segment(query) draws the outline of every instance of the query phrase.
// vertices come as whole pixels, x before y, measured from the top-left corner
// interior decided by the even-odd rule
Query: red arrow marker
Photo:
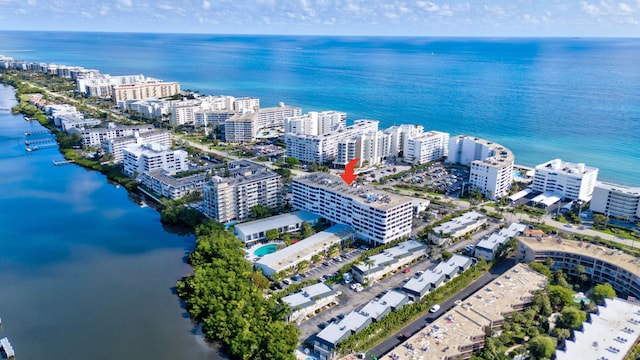
[[[354,169],[355,165],[359,162],[360,158],[355,158],[348,163],[345,168],[345,173],[339,175],[349,186],[356,179],[358,175],[354,173]]]

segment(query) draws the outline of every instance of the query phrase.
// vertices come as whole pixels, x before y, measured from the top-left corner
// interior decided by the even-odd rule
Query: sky
[[[236,34],[368,35],[399,36],[535,36],[640,37],[640,0],[611,1],[607,0],[488,0],[484,1],[464,0],[280,0],[99,0],[0,0],[0,30],[99,31]]]

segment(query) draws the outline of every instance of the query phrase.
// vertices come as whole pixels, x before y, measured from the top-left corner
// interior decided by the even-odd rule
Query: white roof
[[[285,302],[294,309],[307,303],[316,301],[313,299],[317,296],[325,295],[326,296],[331,295],[335,293],[333,289],[329,286],[322,282],[315,284],[302,288],[301,291],[289,295],[282,298],[282,301]]]
[[[518,223],[513,223],[507,228],[501,229],[499,233],[493,233],[486,239],[484,239],[477,243],[476,247],[479,248],[494,250],[511,238],[521,233],[526,229],[526,225]]]
[[[478,212],[474,211],[470,211],[449,221],[439,225],[433,228],[434,233],[438,234],[442,231],[443,234],[448,234],[458,230],[466,227],[476,222],[480,219],[485,217],[484,215]]]
[[[355,311],[353,311],[338,323],[332,323],[315,336],[330,343],[335,344],[346,334],[358,329],[366,323],[369,319],[369,317]]]
[[[253,234],[269,230],[296,224],[303,222],[309,222],[317,220],[322,217],[318,215],[304,211],[296,211],[290,213],[278,215],[267,218],[252,221],[235,225],[234,229],[237,234]]]
[[[390,291],[378,300],[373,300],[366,304],[360,311],[361,314],[371,317],[372,319],[376,319],[388,309],[391,310],[401,304],[408,297],[404,294],[400,293],[396,291]]]
[[[423,293],[424,289],[443,280],[445,274],[441,272],[439,273],[433,270],[428,270],[421,275],[417,278],[412,278],[403,286],[403,290],[404,289],[418,293]]]
[[[583,323],[583,331],[575,331],[575,341],[565,341],[566,348],[564,351],[556,350],[556,359],[560,360],[579,359],[594,359],[623,360],[640,336],[640,304],[636,304],[617,298],[605,300],[605,306],[598,306],[598,314],[592,314],[590,322]]]
[[[267,267],[277,272],[290,266],[300,261],[305,257],[309,256],[318,252],[326,247],[328,247],[335,243],[339,243],[342,239],[353,232],[353,229],[347,225],[337,224],[321,232],[315,234],[297,243],[291,245],[273,253],[263,256],[256,264],[263,267]]]
[[[456,273],[459,267],[462,267],[470,262],[471,260],[470,258],[462,255],[455,254],[446,262],[441,262],[432,270],[437,273],[441,272],[445,275],[451,275]]]
[[[529,188],[525,188],[525,189],[518,192],[508,197],[509,200],[512,201],[516,201],[526,196],[532,192],[533,192],[533,189]]]
[[[372,260],[374,263],[371,267],[372,269],[377,267],[381,264],[394,261],[399,257],[412,252],[418,249],[425,247],[425,244],[418,242],[414,240],[408,240],[397,245],[391,248],[387,249],[381,253],[371,256],[368,259]],[[359,264],[355,264],[354,266],[364,273],[366,271],[369,269],[369,266],[362,263]]]

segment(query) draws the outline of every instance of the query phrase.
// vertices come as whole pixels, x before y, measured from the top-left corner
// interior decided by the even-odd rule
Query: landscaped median
[[[491,267],[482,258],[477,263],[444,285],[434,290],[419,301],[406,305],[399,309],[390,313],[378,322],[374,322],[366,328],[356,334],[352,335],[340,343],[337,347],[336,352],[338,355],[364,351],[372,348],[379,343],[429,311],[434,304],[441,303],[453,296],[468,286],[486,272]]]

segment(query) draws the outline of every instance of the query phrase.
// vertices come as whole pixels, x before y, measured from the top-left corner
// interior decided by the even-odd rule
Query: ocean
[[[532,166],[556,158],[571,162],[581,162],[600,169],[599,179],[630,185],[640,185],[640,143],[636,137],[640,132],[640,72],[636,63],[640,56],[640,39],[518,38],[327,37],[309,36],[247,36],[184,34],[96,33],[62,32],[6,32],[0,32],[0,54],[32,61],[52,62],[94,68],[113,75],[138,74],[181,83],[182,89],[197,90],[204,94],[260,97],[262,107],[275,106],[280,102],[301,107],[303,111],[337,110],[347,112],[349,122],[361,118],[380,120],[380,128],[403,123],[420,124],[429,129],[476,136],[500,143],[513,151],[518,164]]]

